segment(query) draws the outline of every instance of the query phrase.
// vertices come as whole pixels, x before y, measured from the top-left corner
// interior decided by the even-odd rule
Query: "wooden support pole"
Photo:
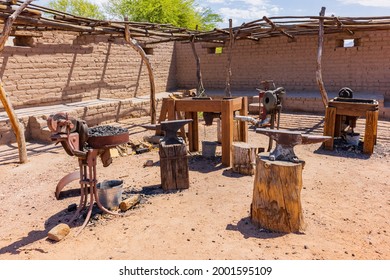
[[[156,124],[156,98],[155,96],[156,94],[154,76],[152,67],[148,58],[144,50],[143,49],[135,39],[131,38],[130,30],[128,25],[126,23],[125,28],[125,32],[124,36],[126,41],[133,49],[139,53],[143,61],[147,68],[149,77],[150,87],[150,110],[151,122],[152,124]],[[125,18],[125,22],[129,19]]]
[[[252,223],[263,228],[278,232],[290,233],[293,232],[299,232],[304,229],[304,224],[300,196],[302,185],[302,179],[303,163],[295,163],[284,161],[270,161],[265,154],[260,154],[256,160],[256,166],[252,201],[250,214]]]
[[[248,142],[248,126],[247,122],[243,121],[240,121],[240,141],[244,142]],[[243,116],[247,116],[248,114],[248,97],[242,97],[242,106],[240,111],[240,115]]]
[[[197,73],[196,71],[197,81],[196,96],[199,97],[205,96],[205,90],[203,84],[201,69],[200,60],[199,56],[197,53],[194,41],[195,39],[195,37],[193,36],[190,41],[192,50],[196,61]]]
[[[374,150],[374,145],[376,144],[377,130],[377,124],[379,111],[367,111],[366,113],[366,117],[365,132],[364,136],[363,153],[368,154],[372,154]]]
[[[328,98],[326,90],[323,82],[322,75],[322,53],[324,37],[324,20],[325,19],[321,18],[319,20],[319,29],[318,42],[317,61],[316,80],[319,87],[320,92],[322,99],[323,104],[325,108],[328,104]],[[320,12],[320,16],[323,17],[325,14],[325,7],[322,7],[321,11]]]
[[[231,148],[233,141],[233,120],[234,122],[233,115],[233,105],[232,100],[223,100],[222,103],[221,117],[222,123],[222,164],[228,167],[230,167],[232,162],[231,153],[232,153]]]
[[[324,126],[324,131],[323,135],[326,136],[331,136],[332,138],[324,142],[324,148],[329,150],[333,150],[334,136],[335,132],[336,112],[336,108],[332,107],[326,107],[325,117]]]
[[[27,153],[25,140],[24,129],[22,125],[20,124],[14,111],[11,103],[3,87],[2,81],[0,78],[0,99],[7,114],[9,118],[15,134],[17,139],[19,154],[19,159],[20,163],[27,163]],[[9,16],[4,24],[3,30],[0,36],[0,52],[2,52],[12,30],[12,25],[16,19],[20,14],[33,0],[26,0],[23,4],[19,6],[11,16]]]
[[[27,152],[23,125],[19,122],[10,102],[8,97],[3,87],[1,79],[0,80],[0,99],[10,120],[13,130],[15,134],[18,145],[19,155],[19,162],[22,163],[26,163],[27,161]]]
[[[225,95],[226,97],[230,97],[232,96],[231,89],[231,78],[232,74],[231,67],[232,55],[232,51],[234,40],[234,38],[232,28],[232,19],[229,19],[229,37],[228,54],[227,71],[226,76]]]

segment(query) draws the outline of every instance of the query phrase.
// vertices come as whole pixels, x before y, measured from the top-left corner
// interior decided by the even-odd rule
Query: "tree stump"
[[[288,233],[294,232],[298,232],[304,229],[304,224],[300,196],[302,185],[302,173],[304,163],[296,163],[284,161],[270,161],[267,154],[262,153],[256,158],[256,167],[253,194],[253,198],[251,206],[251,221],[256,225],[272,231]]]
[[[232,146],[232,157],[233,165],[232,170],[234,172],[246,175],[254,175],[255,171],[256,162],[256,158],[257,154],[264,151],[264,148],[260,148],[249,144],[245,142],[234,142]]]
[[[171,191],[189,188],[189,174],[187,154],[186,144],[172,144],[166,145],[163,140],[159,145],[160,165],[161,181],[162,187],[164,191]]]

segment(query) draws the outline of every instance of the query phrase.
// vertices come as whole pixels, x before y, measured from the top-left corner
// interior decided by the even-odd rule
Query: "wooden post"
[[[221,117],[222,125],[222,164],[230,168],[232,159],[231,158],[231,148],[233,141],[233,108],[232,100],[223,100],[222,103]]]
[[[254,175],[255,172],[256,160],[258,153],[264,152],[264,148],[260,148],[249,144],[245,142],[233,142],[232,149],[232,168],[233,172],[234,172],[246,175]]]
[[[302,185],[302,179],[303,163],[295,163],[284,161],[272,161],[268,160],[268,152],[267,155],[261,153],[256,160],[256,167],[253,192],[253,196],[250,214],[252,223],[263,228],[273,231],[286,233],[299,232],[304,229],[304,224],[300,196]]]
[[[193,36],[190,41],[194,57],[195,57],[197,69],[196,76],[197,74],[197,81],[196,96],[199,97],[204,96],[205,94],[205,90],[203,84],[202,75],[201,70],[200,59],[197,53],[195,46],[194,39],[195,41],[195,36]]]
[[[161,184],[164,191],[172,191],[184,189],[189,189],[189,175],[187,154],[186,145],[184,144],[174,144],[166,145],[163,140],[159,145],[160,164]]]
[[[232,55],[232,51],[234,40],[234,38],[232,28],[232,19],[229,19],[229,36],[228,55],[227,69],[226,78],[225,95],[226,97],[230,97],[232,96],[231,89],[231,78],[232,74],[231,67]]]
[[[243,121],[240,121],[240,141],[245,142],[249,141],[248,140],[248,126],[247,122]],[[248,114],[248,97],[242,97],[242,104],[240,112],[241,117],[242,116],[247,116]]]
[[[332,107],[326,107],[326,111],[324,125],[324,131],[323,135],[326,136],[331,136],[332,138],[324,142],[324,148],[329,150],[333,150],[334,136],[335,131],[336,113],[336,108]]]
[[[323,18],[319,18],[319,34],[318,41],[317,62],[316,79],[319,87],[323,103],[325,108],[328,104],[328,98],[326,90],[323,82],[322,75],[322,66],[321,62],[324,37],[324,22]],[[320,12],[320,17],[323,17],[325,14],[325,7],[322,7],[322,8]]]
[[[140,54],[142,60],[146,66],[148,71],[149,76],[150,88],[150,108],[151,122],[152,124],[156,124],[156,101],[155,94],[156,96],[155,87],[154,75],[153,72],[152,67],[148,58],[144,50],[143,49],[135,39],[131,38],[129,27],[126,23],[125,28],[125,32],[124,36],[127,43],[136,51]],[[128,21],[127,16],[124,21]]]
[[[17,139],[19,154],[19,159],[20,163],[27,163],[27,153],[25,140],[24,129],[18,120],[14,111],[11,103],[3,87],[2,81],[0,78],[0,99],[9,118],[15,134]],[[33,0],[27,0],[19,6],[12,15],[8,17],[3,26],[3,31],[0,35],[0,52],[2,52],[12,30],[12,25],[16,19],[20,14]]]
[[[368,154],[372,154],[374,150],[374,145],[376,144],[377,130],[377,124],[379,111],[367,111],[366,113],[366,117],[365,132],[364,136],[363,153]]]

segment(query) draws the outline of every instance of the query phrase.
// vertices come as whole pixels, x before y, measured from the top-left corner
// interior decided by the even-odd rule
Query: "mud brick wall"
[[[259,87],[262,80],[274,80],[277,87],[282,86],[286,88],[287,92],[319,92],[316,80],[316,66],[318,43],[318,36],[300,36],[292,40],[283,36],[260,40],[259,42],[249,41],[237,41],[233,48],[232,67],[232,80],[231,84],[233,89],[248,90],[254,90]],[[343,34],[325,35],[322,62],[323,81],[328,92],[337,93],[340,88],[347,86],[358,92],[377,94],[385,95],[385,100],[390,100],[390,31],[371,31],[369,32],[358,32],[353,35]],[[205,89],[223,89],[225,85],[228,48],[224,48],[222,54],[212,53],[211,45],[197,43],[196,47],[201,61],[201,68]],[[189,44],[178,44],[176,54],[178,72],[177,73],[177,86],[183,88],[196,88],[196,66]],[[344,39],[355,39],[356,46],[347,48],[340,45]]]
[[[6,46],[0,57],[0,75],[13,106],[17,109],[30,106],[39,106],[68,103],[100,98],[126,99],[136,96],[149,95],[150,87],[147,69],[142,62],[139,54],[135,51],[120,38],[109,38],[105,36],[79,36],[73,33],[48,33],[44,32],[42,37],[33,38],[32,46]],[[176,72],[173,50],[174,43],[166,43],[153,47],[153,54],[148,56],[154,70],[156,90],[158,92],[166,91],[176,86],[175,76]]]

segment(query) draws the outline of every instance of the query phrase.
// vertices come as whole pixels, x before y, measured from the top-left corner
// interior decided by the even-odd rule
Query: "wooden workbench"
[[[163,99],[162,110],[166,111],[168,116],[168,120],[175,120],[179,112],[184,112],[186,119],[192,119],[193,123],[189,123],[188,135],[189,149],[190,152],[199,151],[199,127],[198,112],[208,112],[221,113],[221,127],[222,139],[221,143],[222,147],[222,164],[228,167],[232,166],[232,149],[233,139],[234,117],[234,112],[239,110],[239,115],[246,116],[248,109],[248,102],[247,97],[236,97],[238,98],[220,99],[211,99],[213,100],[188,98],[180,99]],[[248,128],[246,122],[240,121],[239,131],[240,129],[239,137],[241,142],[247,142],[248,138]]]
[[[361,117],[365,117],[366,120],[365,125],[364,141],[363,148],[363,153],[372,154],[376,143],[377,133],[377,127],[379,111],[378,101],[374,100],[360,99],[349,99],[336,97],[328,102],[326,110],[324,128],[324,136],[331,136],[332,138],[324,143],[324,148],[333,151],[334,137],[340,136],[341,124],[342,116]]]

